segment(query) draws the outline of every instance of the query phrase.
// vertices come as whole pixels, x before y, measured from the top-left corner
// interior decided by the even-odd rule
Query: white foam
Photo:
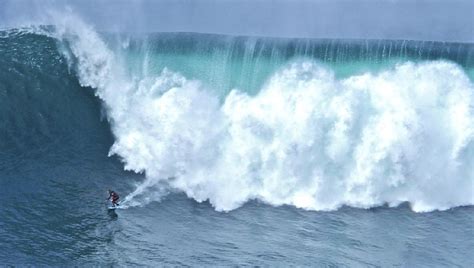
[[[416,64],[408,62],[378,74],[364,74],[337,81],[331,69],[308,59],[290,63],[274,75],[255,97],[235,89],[222,102],[198,81],[189,80],[177,73],[165,69],[159,76],[130,79],[121,69],[122,64],[116,54],[112,53],[91,27],[73,21],[61,21],[55,37],[69,41],[70,51],[77,64],[77,71],[81,84],[97,88],[97,95],[104,101],[116,140],[110,152],[123,158],[126,169],[146,173],[146,180],[124,200],[127,206],[140,205],[160,198],[167,187],[181,191],[200,202],[207,200],[219,211],[233,210],[252,198],[274,205],[290,204],[300,208],[315,210],[332,210],[344,205],[365,208],[387,204],[393,206],[409,201],[414,211],[442,210],[457,206],[474,204],[474,86],[460,67],[452,63],[439,61]]]

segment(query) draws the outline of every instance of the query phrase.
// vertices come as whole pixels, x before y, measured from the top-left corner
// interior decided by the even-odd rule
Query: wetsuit
[[[110,200],[110,199],[112,200],[112,204],[115,206],[117,206],[118,205],[119,195],[113,191],[112,190],[109,194],[109,198],[106,200]]]

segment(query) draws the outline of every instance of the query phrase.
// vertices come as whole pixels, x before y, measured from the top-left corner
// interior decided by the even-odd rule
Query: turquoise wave
[[[368,72],[377,72],[407,61],[445,60],[455,62],[464,68],[472,79],[474,75],[474,45],[467,43],[452,43],[428,41],[393,40],[360,40],[316,39],[283,39],[256,37],[242,37],[189,33],[159,33],[134,38],[126,37],[108,37],[108,43],[116,45],[114,50],[122,54],[128,65],[130,73],[134,75],[157,75],[165,68],[179,72],[188,78],[206,82],[213,88],[218,88],[223,91],[218,93],[225,95],[234,87],[249,93],[255,94],[270,76],[290,61],[302,59],[312,59],[327,65],[333,70],[338,78],[343,78],[356,74]]]

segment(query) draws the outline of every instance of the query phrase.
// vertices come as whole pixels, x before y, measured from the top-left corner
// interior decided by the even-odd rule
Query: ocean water
[[[430,267],[470,267],[474,265],[474,51],[474,44],[400,40],[354,40],[286,39],[181,33],[158,33],[142,35],[100,33],[72,15],[58,20],[56,25],[3,30],[0,36],[0,265],[17,265],[217,266]],[[122,206],[114,211],[107,211],[106,191],[111,188],[121,194]]]

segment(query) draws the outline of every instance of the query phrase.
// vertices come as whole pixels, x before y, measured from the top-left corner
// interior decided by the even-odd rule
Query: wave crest
[[[474,108],[473,85],[459,65],[441,61],[418,63],[407,62],[377,74],[368,73],[338,80],[331,69],[311,60],[301,60],[290,63],[274,74],[254,97],[235,88],[222,101],[200,82],[165,69],[159,76],[129,79],[117,54],[112,53],[91,27],[76,26],[63,28],[56,37],[68,42],[70,55],[77,65],[77,73],[82,84],[97,88],[97,94],[105,103],[116,140],[109,153],[121,155],[127,169],[146,173],[146,181],[126,198],[127,205],[140,205],[160,197],[154,191],[168,187],[180,190],[198,201],[208,200],[219,211],[233,210],[252,198],[274,205],[287,204],[302,208],[316,210],[332,210],[344,205],[366,208],[386,204],[396,206],[402,202],[409,202],[414,211],[441,210],[456,206],[474,204],[473,184],[474,178]]]

